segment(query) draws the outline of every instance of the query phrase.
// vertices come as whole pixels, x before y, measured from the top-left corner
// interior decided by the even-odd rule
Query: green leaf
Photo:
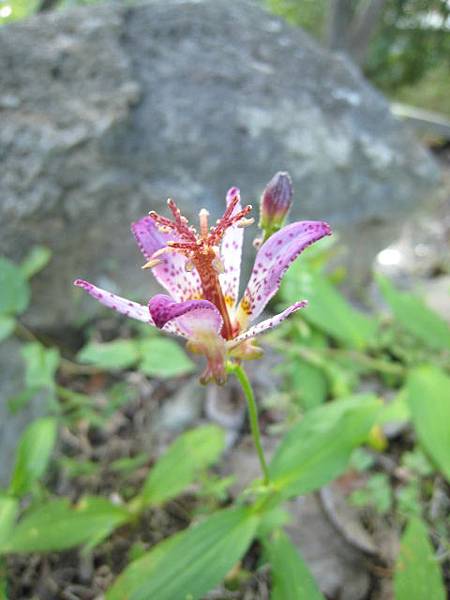
[[[386,302],[389,306],[399,324],[406,330],[414,336],[430,347],[441,350],[450,348],[450,327],[442,318],[429,308],[426,305],[420,298],[410,293],[398,291],[387,278],[377,274],[377,283]]]
[[[139,355],[137,343],[133,340],[117,340],[104,343],[90,342],[78,353],[77,357],[80,362],[85,363],[93,364],[101,369],[110,370],[119,370],[128,368],[134,365],[139,360]]]
[[[13,528],[18,513],[19,505],[18,499],[7,496],[0,496],[0,547],[9,537]]]
[[[30,292],[28,283],[20,268],[4,257],[0,257],[0,314],[7,315],[12,315],[21,314],[27,308],[30,297]]]
[[[410,374],[407,381],[407,400],[416,432],[421,443],[447,479],[450,482],[450,378],[443,372],[434,366],[426,366],[413,370]]]
[[[332,403],[323,405],[308,412],[303,419],[286,434],[278,447],[270,464],[269,470],[273,484],[285,498],[313,491],[337,477],[346,469],[352,450],[365,441],[380,409],[380,403],[373,395],[357,395],[344,399],[337,400]]]
[[[182,599],[197,600],[219,583],[242,557],[250,544],[259,522],[259,517],[244,507],[238,507],[217,512],[199,524],[157,545],[147,554],[130,565],[117,580],[106,596],[106,600],[150,600],[148,599],[169,600]]]
[[[179,494],[191,483],[201,471],[218,460],[224,449],[225,443],[224,431],[219,427],[212,425],[207,425],[187,432],[178,437],[152,469],[143,487],[141,495],[142,501],[147,505],[154,505],[163,503]]]
[[[58,368],[60,361],[60,356],[59,351],[55,348],[46,348],[41,344],[37,342],[27,343],[22,349],[21,353],[25,361],[25,383],[27,388],[33,388],[37,389],[46,388],[53,388],[55,383],[55,374]]]
[[[57,431],[57,421],[53,418],[50,417],[37,420],[30,424],[23,434],[19,442],[16,454],[16,459],[10,485],[10,493],[17,496],[22,496],[30,491],[34,483],[42,477],[46,470],[56,441]]]
[[[281,530],[277,530],[270,538],[263,543],[270,562],[272,571],[272,579],[273,585],[271,595],[271,600],[325,600],[319,589],[312,575],[300,554],[287,535]]]
[[[196,367],[192,360],[188,356],[178,343],[170,339],[166,339],[159,337],[147,339],[141,341],[139,347],[142,358],[138,368],[147,375],[162,378],[169,378],[184,375],[193,372]]]
[[[8,338],[13,332],[16,326],[16,322],[14,318],[10,316],[0,314],[0,342]]]
[[[372,343],[378,329],[375,321],[353,307],[322,274],[304,268],[302,264],[294,263],[283,280],[281,291],[284,298],[291,303],[301,298],[307,298],[309,303],[307,308],[302,312],[302,316],[310,323],[336,340],[347,346],[359,348],[365,348]]]
[[[29,279],[43,269],[49,262],[51,257],[51,253],[50,249],[44,246],[35,246],[28,255],[25,259],[20,266],[22,272],[27,279]]]
[[[387,423],[398,423],[410,421],[410,411],[408,406],[406,389],[402,388],[396,395],[392,401],[384,405],[378,416],[377,421],[377,425],[383,425]]]
[[[433,548],[428,538],[426,526],[418,517],[412,517],[401,539],[400,553],[396,563],[394,581],[395,600],[423,600],[427,598],[434,600],[445,600],[446,595],[438,563],[434,554]]]
[[[129,519],[129,512],[124,508],[116,506],[104,498],[94,497],[85,497],[73,508],[67,499],[61,499],[51,500],[23,517],[8,540],[1,548],[2,553],[21,552],[19,553],[57,551],[67,549],[106,535]]]
[[[34,388],[26,388],[18,393],[8,398],[7,402],[8,408],[11,414],[15,414],[22,410],[28,405],[32,398],[36,396],[41,390]]]
[[[326,398],[328,390],[328,384],[327,379],[322,369],[305,361],[298,361],[292,364],[291,374],[292,382],[294,389],[299,396],[300,403],[305,410],[309,410],[323,403]]]

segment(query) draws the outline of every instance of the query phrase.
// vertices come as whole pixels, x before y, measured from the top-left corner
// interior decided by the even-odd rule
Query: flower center
[[[209,215],[207,209],[202,209],[199,214],[199,232],[189,224],[187,218],[183,216],[173,200],[168,199],[168,206],[172,213],[173,220],[152,211],[149,214],[162,232],[175,234],[175,239],[168,242],[167,246],[155,252],[146,266],[150,268],[159,263],[159,256],[166,252],[176,252],[184,255],[187,259],[185,267],[187,271],[196,268],[201,282],[204,299],[208,300],[214,304],[220,312],[223,319],[222,336],[226,339],[232,339],[234,335],[233,327],[219,279],[219,274],[223,273],[224,267],[220,257],[219,246],[227,229],[232,226],[243,227],[250,224],[254,221],[246,218],[252,207],[249,205],[233,214],[239,202],[239,195],[237,191],[231,199],[221,219],[217,221],[215,226],[209,227],[208,219]]]

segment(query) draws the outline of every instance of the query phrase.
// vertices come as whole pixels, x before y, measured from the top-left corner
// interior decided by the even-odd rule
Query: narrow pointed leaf
[[[271,600],[324,600],[324,596],[321,593],[308,567],[301,556],[298,551],[284,531],[278,529],[264,544],[271,565],[272,579],[272,585]]]
[[[175,340],[158,337],[142,340],[139,344],[139,350],[142,357],[139,366],[139,370],[149,376],[164,378],[170,378],[188,374],[195,370],[195,364]]]
[[[17,496],[21,496],[29,492],[35,482],[39,480],[44,474],[46,470],[52,454],[56,440],[57,432],[57,420],[51,417],[36,420],[26,429],[20,440],[16,454],[16,460],[10,486],[10,493]]]
[[[16,325],[16,321],[13,317],[0,314],[0,342],[8,338],[12,334],[14,330]]]
[[[9,539],[1,548],[2,552],[14,553],[43,552],[64,550],[88,542],[92,539],[98,539],[101,533],[103,537],[108,533],[125,522],[129,517],[128,511],[122,507],[116,506],[104,498],[90,497],[82,499],[76,506],[71,506],[67,499],[61,499],[51,500],[30,513],[24,516],[13,531]]]
[[[51,257],[51,253],[50,249],[44,246],[35,246],[27,256],[20,266],[21,271],[28,280],[43,269],[49,262]]]
[[[12,315],[21,314],[27,308],[30,297],[30,292],[28,283],[20,268],[4,257],[0,257],[0,314],[7,315]]]
[[[439,565],[432,546],[429,540],[425,524],[419,518],[415,517],[410,520],[401,540],[400,553],[395,566],[394,586],[395,600],[445,600],[446,596]]]
[[[328,280],[323,274],[311,270],[300,264],[294,264],[283,280],[281,291],[282,295],[289,303],[302,298],[308,299],[308,306],[302,313],[303,317],[317,328],[348,347],[364,348],[372,343],[376,333],[377,327],[376,321],[354,308],[344,297]]]
[[[55,348],[47,348],[37,342],[33,342],[25,345],[21,351],[25,364],[25,383],[28,388],[33,388],[37,389],[44,388],[53,388],[55,376],[57,370],[60,362],[60,356],[59,351]]]
[[[85,363],[92,364],[101,369],[110,370],[117,370],[129,368],[135,364],[139,358],[138,344],[132,340],[121,339],[103,343],[90,342],[78,353],[77,357],[80,362]]]
[[[450,349],[450,327],[441,317],[432,310],[418,297],[413,294],[397,290],[388,279],[378,274],[377,279],[379,287],[384,298],[394,314],[395,318],[402,327],[423,342],[428,346],[439,350]]]
[[[285,498],[313,491],[337,477],[346,469],[352,450],[365,441],[375,421],[381,404],[373,395],[357,395],[315,408],[309,411],[300,423],[293,427],[283,438],[269,466],[272,482]]]
[[[193,482],[197,474],[210,465],[217,461],[224,449],[225,441],[224,431],[215,425],[207,425],[187,432],[178,437],[152,469],[144,485],[141,496],[143,502],[147,505],[155,505],[163,503],[179,494],[189,485]]]
[[[412,371],[407,382],[407,401],[416,432],[421,443],[445,476],[450,482],[450,378],[441,370],[432,366],[427,366]]]
[[[13,528],[19,509],[19,504],[18,499],[7,496],[0,496],[0,549],[2,544],[7,541]]]
[[[126,569],[106,595],[106,600],[171,600],[182,599],[197,600],[219,583],[242,557],[248,548],[254,535],[260,519],[245,507],[224,510],[214,514],[199,524],[155,546],[150,552],[133,563]]]

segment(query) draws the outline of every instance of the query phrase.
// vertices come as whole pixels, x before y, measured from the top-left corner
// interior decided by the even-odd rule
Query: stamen
[[[239,228],[244,228],[249,226],[253,224],[254,222],[254,218],[248,218],[250,219],[244,218],[235,224]]]
[[[161,262],[159,256],[166,252],[176,252],[186,257],[184,268],[187,273],[195,269],[201,281],[203,298],[212,302],[220,312],[223,318],[222,336],[226,339],[231,339],[234,334],[226,299],[220,284],[219,276],[225,269],[219,250],[226,230],[233,226],[246,227],[252,224],[255,220],[246,217],[253,207],[249,205],[236,211],[240,201],[240,195],[237,191],[230,199],[222,218],[217,220],[215,225],[210,228],[208,222],[209,212],[205,209],[200,210],[199,215],[200,228],[198,232],[180,212],[175,202],[171,198],[166,202],[173,216],[172,220],[159,215],[153,210],[149,214],[161,232],[172,234],[174,239],[168,240],[165,246],[154,253],[144,268],[152,268]]]
[[[172,252],[170,248],[166,246],[164,247],[163,247],[154,252],[151,258],[157,258],[163,254],[165,253]]]
[[[140,268],[144,270],[153,268],[163,262],[164,261],[158,258],[153,258],[148,261],[148,262],[144,264],[144,265]]]

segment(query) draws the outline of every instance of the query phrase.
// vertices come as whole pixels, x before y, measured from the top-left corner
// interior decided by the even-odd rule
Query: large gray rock
[[[131,8],[112,4],[45,15],[0,28],[0,87],[2,176],[0,186],[0,251],[18,259],[36,242],[47,244],[54,250],[54,261],[35,282],[34,304],[28,319],[36,326],[60,326],[76,322],[80,312],[71,282],[78,275],[137,297],[149,297],[148,280],[139,269],[140,260],[128,231],[129,222],[173,196],[192,213],[205,204],[215,214],[221,211],[228,186],[240,185],[246,201],[256,202],[263,186],[277,169],[290,170],[297,192],[294,216],[325,219],[345,232],[357,232],[352,256],[360,256],[363,247],[374,253],[382,243],[373,224],[395,224],[424,197],[438,176],[437,167],[411,134],[391,116],[387,103],[345,58],[328,54],[299,29],[293,29],[255,4],[244,0],[159,0]]]

